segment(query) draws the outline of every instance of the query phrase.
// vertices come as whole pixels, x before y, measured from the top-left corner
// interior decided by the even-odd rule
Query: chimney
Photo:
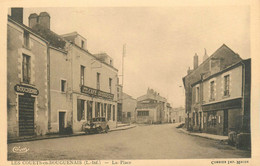
[[[193,69],[196,69],[198,66],[198,57],[197,53],[195,53],[194,58],[194,64]]]
[[[11,18],[17,22],[23,24],[23,8],[11,8]]]
[[[205,52],[203,57],[203,61],[205,61],[208,57],[207,53],[205,48],[204,47]]]
[[[38,17],[38,23],[44,27],[48,29],[50,29],[50,15],[46,12],[41,12],[39,16]]]
[[[187,71],[187,74],[190,74],[191,72],[190,66]]]
[[[32,15],[31,13],[28,19],[29,19],[28,23],[29,21],[29,27],[32,28],[38,23],[38,15],[36,13],[32,13]]]

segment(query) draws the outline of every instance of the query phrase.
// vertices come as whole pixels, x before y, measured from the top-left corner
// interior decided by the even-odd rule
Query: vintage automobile
[[[92,118],[90,122],[88,122],[84,123],[82,127],[83,127],[83,131],[88,134],[91,133],[101,133],[103,132],[107,133],[109,129],[109,125],[108,125],[105,117],[95,117],[97,118]]]

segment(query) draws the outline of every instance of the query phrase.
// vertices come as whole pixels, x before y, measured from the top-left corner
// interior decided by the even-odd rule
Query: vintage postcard
[[[116,165],[200,165],[241,165],[250,166],[259,164],[259,89],[258,57],[259,51],[259,1],[223,1],[212,3],[205,1],[168,2],[164,4],[158,1],[129,2],[123,3],[119,1],[104,2],[80,1],[65,3],[47,1],[43,3],[21,1],[16,3],[4,1],[1,13],[2,55],[1,64],[2,112],[2,148],[1,165]]]

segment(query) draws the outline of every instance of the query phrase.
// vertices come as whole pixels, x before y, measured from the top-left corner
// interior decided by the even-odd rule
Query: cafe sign
[[[89,95],[95,97],[100,97],[106,99],[113,100],[114,96],[113,94],[101,91],[101,90],[94,89],[86,86],[82,86],[81,88],[81,92]]]
[[[14,86],[14,89],[16,92],[29,94],[34,95],[38,95],[39,93],[38,89],[37,89],[33,87],[22,85],[18,84]]]

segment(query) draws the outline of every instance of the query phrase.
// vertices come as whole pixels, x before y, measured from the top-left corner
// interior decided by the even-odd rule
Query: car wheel
[[[105,131],[107,133],[109,129],[109,126],[106,126]]]
[[[101,134],[100,133],[102,132],[102,128],[100,127],[97,128],[97,133]]]

